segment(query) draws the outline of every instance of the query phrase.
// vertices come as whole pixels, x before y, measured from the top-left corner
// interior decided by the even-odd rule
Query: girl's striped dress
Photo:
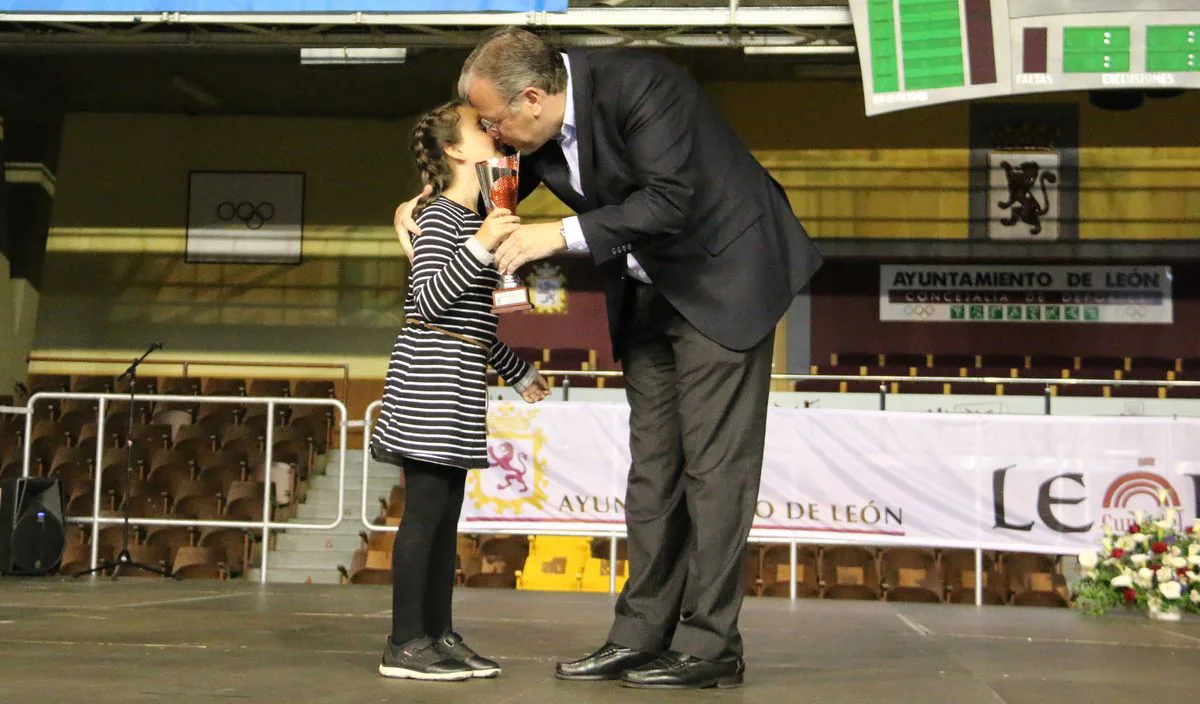
[[[416,221],[423,233],[413,239],[414,259],[405,306],[405,320],[418,320],[481,342],[488,350],[443,333],[406,324],[397,337],[391,355],[381,409],[371,440],[381,456],[395,455],[468,469],[486,468],[487,365],[491,365],[510,385],[520,388],[532,378],[533,369],[495,337],[499,318],[491,312],[493,291],[500,281],[500,273],[489,263],[481,262],[482,247],[475,252],[465,244],[483,223],[479,215],[441,195],[421,211]]]

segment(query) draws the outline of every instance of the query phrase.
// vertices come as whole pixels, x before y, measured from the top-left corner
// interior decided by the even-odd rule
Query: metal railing
[[[260,529],[262,534],[260,583],[267,584],[269,533],[271,529],[302,530],[332,530],[341,524],[345,498],[345,476],[348,417],[346,406],[337,399],[278,397],[206,396],[145,394],[133,396],[133,403],[141,401],[243,405],[266,405],[266,423],[265,434],[263,517],[261,521],[217,520],[178,518],[129,517],[130,525]],[[337,515],[331,523],[311,523],[279,522],[271,520],[272,504],[271,478],[273,459],[273,443],[276,404],[291,406],[332,406],[340,413],[338,453],[339,474]],[[130,394],[105,393],[37,392],[28,399],[25,409],[25,436],[22,475],[29,476],[33,442],[34,410],[38,401],[59,399],[94,400],[98,402],[96,438],[105,439],[106,409],[109,401],[130,402]],[[99,440],[96,448],[92,515],[87,517],[65,517],[67,523],[91,524],[91,569],[98,567],[100,525],[124,524],[125,518],[100,515],[104,450],[109,449]]]
[[[146,360],[143,364],[149,367],[176,367],[180,370],[179,377],[191,377],[196,367],[203,369],[207,367],[246,369],[294,370],[328,370],[339,372],[342,385],[342,399],[347,398],[350,376],[349,365],[344,363],[317,363],[188,359],[167,359],[155,358]],[[107,357],[77,357],[31,354],[26,357],[27,364],[90,364],[111,365],[116,368],[124,369],[130,362],[126,359]],[[254,378],[253,374],[238,374],[245,378]],[[53,372],[32,372],[36,374]]]

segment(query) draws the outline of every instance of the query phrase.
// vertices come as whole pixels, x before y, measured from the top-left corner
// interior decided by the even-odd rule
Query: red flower
[[[1141,531],[1140,526],[1136,524],[1130,526],[1129,531],[1129,532],[1134,534],[1142,532]]]
[[[1194,529],[1194,526],[1189,526],[1185,528],[1185,533],[1189,534],[1193,533]]]
[[[1148,568],[1154,571],[1158,571],[1162,566],[1160,563],[1153,562],[1149,563]]]
[[[1185,576],[1188,572],[1187,568],[1179,568],[1176,570],[1176,574],[1180,576]]]
[[[1124,550],[1120,548],[1116,548],[1111,553],[1113,558],[1121,558],[1124,554]]]
[[[1130,588],[1125,588],[1123,591],[1124,600],[1126,604],[1131,604],[1135,602],[1136,598],[1136,593],[1134,589]]]
[[[1163,541],[1157,541],[1151,544],[1151,550],[1157,554],[1161,554],[1166,553],[1168,549],[1168,545]]]

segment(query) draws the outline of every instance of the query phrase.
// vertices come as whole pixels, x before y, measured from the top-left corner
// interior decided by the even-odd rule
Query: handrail
[[[172,365],[180,366],[184,378],[190,377],[189,373],[191,366],[240,367],[255,367],[289,369],[328,369],[341,371],[342,387],[341,400],[345,401],[348,396],[350,374],[349,365],[345,363],[319,363],[222,360],[182,359],[164,359],[158,358],[144,362],[147,366]],[[26,358],[27,363],[41,362],[56,363],[109,364],[118,365],[123,369],[129,365],[128,359],[109,357],[77,357],[29,354]]]
[[[345,498],[345,469],[348,417],[346,406],[340,400],[285,397],[197,396],[157,394],[133,395],[133,402],[150,400],[170,402],[195,403],[200,399],[205,403],[251,405],[267,405],[267,423],[265,436],[263,518],[260,522],[247,521],[128,517],[131,524],[158,526],[257,528],[262,530],[260,583],[267,584],[267,576],[270,529],[304,530],[331,530],[341,524]],[[340,412],[339,433],[339,470],[337,514],[332,523],[323,524],[271,521],[271,480],[275,407],[277,403],[292,405],[332,406]],[[35,404],[44,399],[97,400],[97,439],[105,438],[106,409],[108,401],[130,401],[130,395],[121,393],[67,392],[39,392],[31,395],[26,404],[25,435],[23,454],[22,476],[29,477],[32,448],[32,435]],[[69,523],[92,524],[91,568],[97,567],[99,529],[101,524],[122,524],[125,517],[100,517],[101,485],[105,444],[98,440],[96,448],[92,515],[88,517],[63,517]]]
[[[1143,386],[1200,387],[1200,381],[1180,380],[1148,380],[1077,378],[1029,377],[960,376],[922,375],[915,376],[891,375],[797,374],[771,373],[771,381],[798,381],[802,380],[910,382],[922,381],[950,383],[1015,384],[1051,386],[1055,385],[1108,386]],[[538,369],[542,376],[553,376],[597,378],[622,377],[623,371],[577,370],[558,370]]]

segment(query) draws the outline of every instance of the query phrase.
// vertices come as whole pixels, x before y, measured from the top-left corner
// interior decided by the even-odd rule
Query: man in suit
[[[655,54],[621,48],[559,52],[528,31],[510,27],[485,38],[465,62],[458,87],[493,136],[522,153],[520,188],[523,197],[542,182],[578,215],[559,222],[521,226],[496,252],[496,267],[508,274],[527,262],[566,252],[588,253],[603,272],[613,353],[622,362],[630,410],[631,465],[626,500],[630,576],[616,604],[614,623],[603,647],[583,659],[557,663],[556,676],[566,680],[618,679],[633,687],[686,688],[737,686],[744,677],[743,649],[737,622],[745,591],[744,554],[760,484],[775,326],[817,269],[821,258],[792,212],[783,189],[754,158],[696,83],[677,65]],[[412,228],[403,204],[396,214],[401,241]]]

